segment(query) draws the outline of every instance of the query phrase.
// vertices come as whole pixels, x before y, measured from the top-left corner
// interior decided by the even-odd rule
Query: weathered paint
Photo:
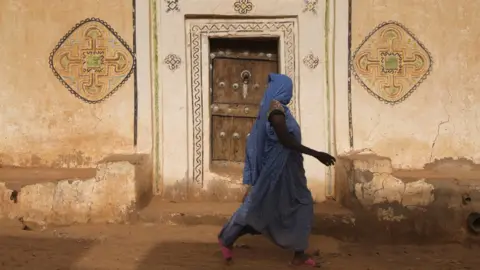
[[[49,58],[50,54],[62,37],[77,23],[87,18],[97,17],[107,22],[131,47],[133,43],[132,0],[99,1],[93,0],[69,1],[49,0],[30,1],[26,0],[10,1],[0,1],[0,58],[3,63],[0,67],[0,101],[0,121],[2,141],[0,145],[0,166],[92,167],[97,161],[108,155],[115,153],[134,153],[133,142],[133,78],[127,81],[112,97],[98,104],[88,104],[73,95],[62,85],[49,68]]]
[[[362,88],[358,81],[352,78],[352,93],[354,144],[355,149],[368,148],[383,156],[391,158],[394,167],[407,169],[420,168],[435,160],[449,157],[469,159],[480,164],[480,143],[477,138],[480,134],[480,123],[478,115],[480,114],[480,92],[478,88],[480,77],[478,73],[480,66],[479,58],[480,34],[480,19],[476,12],[480,7],[480,2],[473,0],[466,0],[459,2],[444,0],[427,0],[423,1],[407,0],[354,0],[352,10],[353,14],[352,27],[352,50],[356,49],[364,38],[379,24],[393,20],[399,22],[409,29],[424,45],[433,57],[433,68],[431,73],[407,99],[396,105],[385,104],[375,98]]]
[[[62,225],[67,225],[75,223],[100,222],[125,222],[129,220],[138,208],[144,206],[146,201],[150,199],[152,193],[150,179],[144,172],[149,171],[142,164],[129,161],[117,161],[115,162],[106,162],[98,165],[95,177],[88,179],[69,179],[58,181],[46,182],[27,185],[18,190],[17,203],[10,199],[13,190],[8,188],[8,183],[0,182],[0,218],[21,219],[26,222],[44,226],[49,224]]]
[[[419,236],[430,238],[437,237],[461,240],[469,237],[465,226],[467,216],[472,212],[478,212],[480,208],[480,196],[479,171],[478,166],[469,166],[472,162],[464,161],[449,161],[457,166],[449,171],[442,171],[441,168],[447,166],[447,162],[442,162],[442,166],[432,166],[427,170],[397,170],[393,169],[390,159],[370,153],[340,156],[336,168],[336,188],[337,200],[343,205],[353,210],[357,218],[368,219],[372,223],[384,224],[379,227],[396,228],[401,228],[404,232],[410,230]],[[401,235],[403,232],[395,232]]]

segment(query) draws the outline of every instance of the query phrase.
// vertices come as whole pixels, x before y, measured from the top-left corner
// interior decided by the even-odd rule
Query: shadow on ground
[[[256,248],[250,248],[252,242],[259,241],[254,239],[247,239],[251,241],[243,241],[248,246],[235,249],[235,257],[237,258],[232,265],[226,265],[222,260],[218,245],[213,243],[183,242],[166,242],[155,245],[138,265],[137,270],[150,270],[155,265],[157,269],[172,270],[207,270],[227,269],[231,270],[238,269],[260,269],[264,270],[271,269],[292,269],[288,266],[288,262],[291,257],[290,253],[275,247],[265,247],[265,243],[253,244]]]
[[[30,270],[39,268],[55,270],[60,269],[72,269],[73,265],[93,246],[94,242],[89,240],[66,239],[21,237],[15,236],[2,236],[0,239],[0,269]]]

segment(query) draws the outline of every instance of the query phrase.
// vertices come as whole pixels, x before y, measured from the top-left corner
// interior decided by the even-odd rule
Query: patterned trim
[[[69,92],[81,100],[87,103],[94,104],[99,103],[105,100],[114,94],[128,80],[134,71],[136,67],[136,59],[135,55],[132,50],[129,46],[121,37],[109,24],[102,20],[98,18],[88,18],[83,20],[78,23],[63,36],[57,44],[50,54],[49,59],[49,64],[50,68],[56,77]],[[75,31],[84,24],[92,21],[100,23],[108,29],[122,44],[128,51],[132,55],[133,61],[132,67],[124,79],[120,82],[118,86],[116,87],[108,94],[103,98],[99,100],[92,101],[85,98],[80,95],[69,86],[62,78],[55,69],[53,63],[53,58],[55,54],[65,41]]]
[[[368,34],[357,48],[350,60],[349,66],[352,72],[356,79],[365,90],[370,94],[379,100],[386,104],[395,105],[400,103],[406,100],[419,86],[428,76],[431,72],[433,68],[433,59],[430,52],[428,50],[418,38],[406,27],[402,24],[398,22],[394,21],[388,21],[380,24],[376,27]],[[390,101],[383,98],[369,88],[361,79],[355,70],[353,62],[357,54],[361,49],[366,42],[380,29],[385,26],[390,24],[393,24],[399,26],[417,42],[421,48],[425,51],[429,58],[430,62],[429,68],[424,75],[420,78],[418,82],[414,84],[411,88],[403,97],[399,99],[394,101]]]
[[[193,132],[193,181],[203,185],[204,169],[204,151],[203,138],[204,134],[203,125],[204,121],[203,110],[202,75],[202,54],[201,37],[206,34],[213,33],[219,33],[246,32],[255,33],[276,32],[280,31],[284,33],[285,62],[285,74],[291,78],[294,83],[294,93],[290,104],[289,104],[292,114],[295,114],[296,98],[297,94],[295,84],[295,39],[294,30],[296,26],[293,21],[278,21],[274,22],[245,22],[192,24],[189,30],[190,34],[189,36],[191,47],[191,83]]]

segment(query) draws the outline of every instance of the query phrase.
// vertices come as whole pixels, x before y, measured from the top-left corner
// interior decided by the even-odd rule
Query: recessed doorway
[[[244,164],[246,141],[258,113],[260,102],[267,87],[268,73],[279,72],[279,38],[210,38],[210,90],[210,103],[211,121],[210,126],[211,163],[210,170],[216,174],[241,175]]]

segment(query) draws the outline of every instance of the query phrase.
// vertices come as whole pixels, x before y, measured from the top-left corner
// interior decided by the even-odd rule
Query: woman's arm
[[[284,112],[280,109],[272,109],[269,115],[269,120],[275,132],[280,143],[285,147],[299,152],[303,154],[309,155],[314,157],[327,166],[331,166],[336,162],[335,158],[330,155],[326,153],[316,151],[303,145],[294,138],[290,133],[287,126]]]
[[[318,152],[299,143],[290,133],[286,124],[285,115],[278,111],[274,111],[269,115],[269,120],[277,136],[280,143],[287,148],[312,156],[315,156]]]

